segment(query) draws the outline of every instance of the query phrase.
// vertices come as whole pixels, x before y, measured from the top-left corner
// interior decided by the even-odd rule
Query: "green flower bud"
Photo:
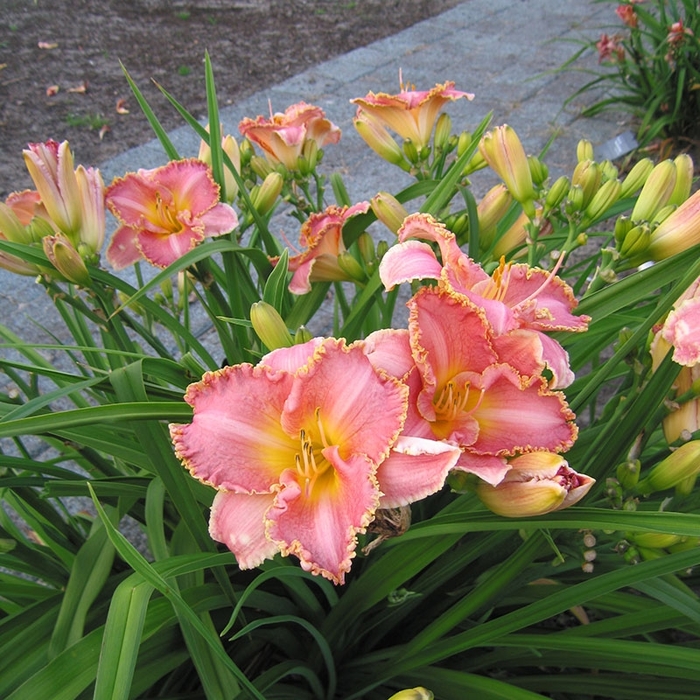
[[[636,226],[634,224],[628,217],[622,216],[616,220],[614,231],[614,235],[617,245],[621,243],[629,232]]]
[[[621,198],[626,198],[631,196],[642,188],[654,168],[654,164],[650,158],[644,158],[636,163],[624,179],[622,183]]]
[[[615,203],[619,198],[621,188],[621,184],[616,178],[605,182],[595,194],[586,208],[584,215],[584,225],[594,221],[603,216]]]
[[[676,167],[676,183],[673,191],[668,201],[668,204],[676,205],[680,205],[690,196],[692,183],[694,175],[694,166],[692,158],[687,154],[681,154],[675,158],[674,163]]]
[[[565,176],[561,176],[553,183],[547,192],[545,198],[544,214],[545,216],[552,210],[557,208],[562,202],[569,192],[570,184],[569,179]]]
[[[438,118],[435,128],[434,139],[434,145],[436,149],[444,150],[448,149],[452,128],[452,121],[447,113],[442,113]]]
[[[594,151],[592,143],[588,140],[582,139],[578,142],[576,150],[577,162],[592,161],[594,157]]]
[[[382,222],[392,233],[397,233],[408,213],[401,203],[392,195],[386,192],[380,192],[370,200],[370,205],[378,220]]]
[[[262,184],[258,189],[254,188],[251,190],[250,197],[253,205],[258,212],[262,215],[267,214],[274,206],[282,190],[284,183],[284,178],[279,172],[273,171],[266,176]]]
[[[570,216],[581,211],[584,207],[584,194],[583,189],[580,185],[575,185],[570,187],[565,204],[565,211]]]
[[[42,242],[45,253],[52,264],[61,275],[71,282],[86,287],[90,286],[91,279],[85,263],[67,237],[61,233],[44,237]]]
[[[633,221],[651,221],[656,213],[667,204],[675,188],[676,180],[676,167],[672,160],[665,160],[655,166],[647,179],[634,207],[631,216]]]
[[[422,687],[415,687],[415,688],[403,690],[391,696],[388,700],[434,700],[434,694],[430,691]]]
[[[410,163],[416,165],[420,160],[419,153],[414,143],[409,139],[405,139],[403,143],[403,151],[407,158]]]
[[[365,231],[358,237],[357,243],[361,258],[366,265],[374,261],[376,257],[374,242],[371,235]]]
[[[623,241],[618,245],[618,250],[621,256],[625,258],[643,258],[650,244],[651,236],[649,227],[645,224],[641,224],[631,229],[625,237]]]
[[[311,340],[313,336],[309,330],[305,326],[301,325],[297,330],[294,336],[294,344],[297,345],[305,343]]]
[[[250,311],[250,318],[253,328],[260,339],[269,350],[273,350],[284,347],[291,347],[293,344],[291,336],[283,319],[274,307],[266,302],[262,301],[252,304]]]
[[[641,463],[637,460],[629,460],[617,466],[616,475],[618,480],[624,489],[632,489],[637,485],[641,468]]]
[[[643,494],[649,494],[653,492],[669,489],[692,477],[696,477],[700,469],[700,440],[693,440],[682,445],[654,467],[646,478],[639,482],[638,491]]]
[[[459,136],[457,146],[457,153],[458,157],[461,157],[470,145],[472,141],[472,134],[464,130]]]
[[[378,260],[381,260],[388,251],[389,247],[388,242],[382,239],[377,243],[376,250],[376,255]]]
[[[572,177],[572,185],[581,187],[583,194],[583,198],[582,209],[588,206],[595,193],[599,188],[602,177],[602,173],[598,164],[591,160],[586,160],[578,163],[574,170]]]
[[[359,282],[367,282],[367,277],[366,272],[353,255],[348,251],[344,251],[339,254],[337,259],[339,267],[351,278]]]
[[[545,163],[532,154],[527,157],[534,186],[541,187],[547,179],[549,174],[549,170]]]

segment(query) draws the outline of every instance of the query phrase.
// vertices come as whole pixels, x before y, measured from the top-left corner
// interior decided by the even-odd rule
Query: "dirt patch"
[[[94,166],[122,151],[152,139],[152,131],[133,98],[119,63],[123,63],[168,130],[183,123],[152,84],[151,78],[161,84],[195,115],[206,114],[202,58],[207,50],[211,56],[221,105],[229,104],[301,72],[318,63],[401,30],[417,22],[460,4],[460,0],[205,0],[187,3],[180,0],[1,0],[0,15],[0,198],[31,185],[20,153],[28,142],[69,139],[78,162]]]

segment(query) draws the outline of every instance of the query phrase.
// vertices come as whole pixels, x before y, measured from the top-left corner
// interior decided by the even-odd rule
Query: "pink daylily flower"
[[[246,118],[239,123],[239,130],[242,135],[261,147],[268,160],[274,164],[282,163],[289,171],[298,170],[298,159],[302,154],[305,144],[310,141],[315,141],[318,148],[337,143],[342,135],[340,129],[325,117],[325,112],[319,107],[300,102],[287,108],[284,113],[275,113],[268,119],[260,115],[256,119]]]
[[[543,334],[555,331],[585,331],[590,319],[586,316],[575,316],[572,312],[577,302],[570,287],[562,280],[549,272],[522,264],[502,263],[490,276],[458,247],[454,234],[429,215],[419,213],[408,216],[398,233],[399,243],[391,248],[382,259],[379,269],[380,278],[388,290],[398,284],[419,279],[435,279],[451,293],[462,295],[483,309],[494,331],[496,344],[512,358],[516,368],[527,374],[534,374],[546,364],[555,377],[551,387],[565,387],[574,380],[568,364],[568,356],[560,344]],[[437,243],[440,253],[440,261],[429,243]]]
[[[681,295],[668,315],[660,332],[665,341],[674,348],[672,358],[676,363],[690,367],[700,364],[700,277]]]
[[[299,245],[305,250],[289,258],[289,270],[294,273],[289,288],[292,293],[302,295],[311,291],[311,283],[317,281],[334,281],[349,280],[348,274],[338,265],[338,255],[346,251],[342,235],[343,225],[352,217],[368,211],[370,202],[362,202],[350,207],[329,206],[322,212],[312,214],[302,227],[299,238]],[[276,265],[278,257],[270,261]]]
[[[408,388],[399,380],[373,368],[360,341],[347,347],[344,341],[329,338],[271,352],[255,367],[244,363],[206,374],[201,381],[189,387],[184,399],[195,409],[191,425],[170,425],[177,456],[196,478],[217,488],[210,516],[211,537],[229,546],[241,568],[252,568],[278,553],[298,556],[304,569],[341,585],[355,555],[358,533],[364,532],[378,508],[404,505],[440,488],[459,451],[428,441],[415,441],[399,438],[406,417]]]
[[[560,392],[550,391],[541,377],[521,374],[510,362],[511,358],[505,353],[501,354],[493,342],[492,330],[482,311],[466,298],[439,288],[423,287],[409,303],[410,317],[408,331],[379,331],[369,336],[366,342],[369,358],[375,366],[402,380],[410,388],[408,411],[402,435],[437,440],[459,447],[462,453],[455,467],[476,474],[491,485],[499,483],[509,468],[506,457],[535,450],[565,451],[572,445],[577,433],[573,415]]]
[[[143,170],[115,179],[106,192],[106,204],[119,221],[120,227],[114,234],[107,250],[107,259],[115,269],[121,269],[143,258],[155,266],[164,268],[173,263],[206,238],[228,233],[238,225],[237,215],[230,206],[219,202],[219,187],[214,181],[208,166],[195,158],[171,162],[164,166],[150,170]]]
[[[357,118],[361,117],[362,113],[369,115],[370,120],[386,125],[404,139],[411,140],[418,150],[428,145],[441,108],[448,102],[463,98],[470,100],[474,98],[473,94],[454,89],[454,82],[448,81],[442,84],[438,84],[429,91],[408,90],[403,87],[397,95],[370,92],[365,97],[357,98],[350,101],[358,106]]]

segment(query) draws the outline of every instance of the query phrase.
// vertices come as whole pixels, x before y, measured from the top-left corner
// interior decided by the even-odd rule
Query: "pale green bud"
[[[682,482],[696,476],[700,471],[700,440],[693,440],[682,445],[654,467],[646,478],[639,482],[638,490],[642,495],[675,487]]]
[[[641,464],[639,460],[629,460],[617,466],[616,475],[618,480],[625,489],[632,489],[637,485],[639,478],[641,468]]]
[[[550,187],[545,197],[544,216],[550,211],[558,207],[567,195],[570,185],[569,179],[565,176],[561,176]]]
[[[457,147],[457,154],[460,158],[471,144],[473,139],[471,133],[466,131],[462,131],[458,138]]]
[[[378,220],[382,222],[389,230],[396,234],[403,223],[404,219],[408,216],[408,212],[398,200],[394,196],[387,192],[380,192],[370,200],[370,205]]]
[[[687,154],[681,154],[675,158],[674,163],[676,167],[676,183],[673,191],[668,201],[668,204],[676,205],[680,205],[690,196],[692,183],[694,174],[694,166],[692,158]]]
[[[436,149],[445,150],[449,147],[449,143],[452,129],[452,121],[450,117],[447,113],[442,113],[438,118],[435,128],[434,141],[434,145]]]
[[[250,318],[253,328],[260,339],[269,350],[273,350],[285,347],[290,347],[293,345],[292,338],[283,319],[274,307],[266,302],[262,301],[252,304],[250,311]]]
[[[667,204],[674,190],[676,182],[676,167],[672,160],[665,160],[655,166],[647,179],[634,207],[631,215],[632,221],[651,221],[656,213]]]
[[[284,178],[278,171],[273,171],[268,174],[259,188],[253,188],[250,194],[253,205],[260,214],[264,215],[272,209],[276,202],[282,190],[284,183]]]
[[[61,233],[51,236],[47,236],[42,239],[44,251],[52,265],[61,273],[61,275],[71,282],[86,287],[90,285],[91,279],[85,263],[78,252],[73,246],[67,236]]]
[[[364,231],[358,238],[357,243],[361,258],[365,264],[369,264],[375,260],[376,256],[373,238],[368,232]]]
[[[634,258],[643,257],[649,246],[651,235],[649,226],[645,224],[641,224],[631,229],[624,238],[624,239],[618,246],[618,250],[621,256],[625,258]]]
[[[579,212],[584,208],[584,195],[583,188],[579,185],[575,185],[570,187],[565,204],[565,212],[569,215]]]
[[[617,179],[605,181],[594,195],[587,207],[584,213],[584,223],[589,223],[596,220],[605,214],[615,203],[619,198],[621,188],[621,184]]]
[[[624,179],[622,183],[621,198],[626,198],[631,196],[642,188],[654,168],[654,164],[650,158],[644,158],[636,163]]]
[[[268,160],[260,156],[254,155],[250,160],[250,165],[252,169],[261,179],[265,179],[269,174],[273,172],[273,168]]]
[[[305,326],[301,325],[297,330],[294,337],[294,344],[296,345],[303,344],[311,340],[313,336],[309,330]]]
[[[377,243],[376,250],[377,260],[381,260],[388,251],[389,247],[388,242],[382,239]]]
[[[350,278],[360,282],[366,282],[367,278],[367,274],[363,268],[353,255],[348,251],[344,251],[338,254],[337,261],[339,266]]]
[[[613,179],[617,179],[619,173],[617,167],[609,160],[605,160],[600,163],[599,166],[601,170],[603,182]]]
[[[572,177],[572,185],[581,187],[583,194],[583,199],[582,208],[587,207],[600,185],[602,177],[602,173],[598,164],[591,160],[586,160],[578,163],[574,170]]]
[[[588,140],[582,139],[578,142],[576,150],[577,162],[592,161],[594,157],[594,151],[592,143]]]
[[[622,216],[615,221],[614,236],[616,241],[619,245],[623,241],[626,236],[635,226],[633,222],[628,217]]]
[[[415,687],[415,688],[403,690],[391,696],[388,700],[434,700],[434,694],[425,688],[421,687]]]
[[[403,143],[403,151],[407,158],[409,162],[415,165],[420,161],[420,156],[417,148],[413,142],[409,139],[405,139]]]
[[[528,157],[528,162],[534,186],[541,187],[547,179],[549,174],[549,170],[545,163],[535,156],[530,154]]]

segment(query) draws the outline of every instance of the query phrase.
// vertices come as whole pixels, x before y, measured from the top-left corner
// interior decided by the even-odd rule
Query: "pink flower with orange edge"
[[[428,145],[440,111],[447,102],[463,98],[470,100],[474,98],[473,94],[454,89],[454,82],[448,81],[427,91],[407,90],[403,85],[399,94],[376,93],[370,92],[364,97],[351,99],[351,103],[358,105],[357,119],[362,119],[362,113],[368,115],[370,124],[378,123],[385,125],[404,139],[411,141],[418,150]]]
[[[560,344],[545,334],[556,331],[580,332],[587,329],[589,317],[573,315],[577,302],[570,287],[553,273],[523,264],[501,263],[490,276],[459,248],[454,234],[428,214],[419,213],[408,216],[398,234],[399,242],[384,255],[379,268],[380,277],[387,290],[398,284],[420,279],[437,279],[441,287],[453,294],[462,295],[483,310],[494,332],[494,343],[512,356],[517,368],[527,374],[539,374],[546,364],[554,376],[551,387],[563,388],[573,381],[567,354]],[[441,256],[439,260],[431,244],[437,244]]]
[[[402,435],[430,440],[437,440],[460,448],[462,454],[454,468],[475,474],[491,484],[499,483],[509,468],[506,458],[519,453],[535,450],[565,451],[571,447],[577,435],[574,417],[560,392],[552,392],[541,377],[524,375],[516,369],[513,357],[495,348],[492,330],[482,311],[467,299],[435,287],[423,287],[409,302],[410,317],[408,330],[383,330],[371,334],[365,342],[370,360],[379,369],[402,380],[410,388],[408,411]]]
[[[340,129],[325,117],[325,113],[321,108],[303,102],[299,102],[287,108],[284,113],[275,113],[268,119],[260,115],[256,119],[246,118],[239,123],[239,130],[242,135],[260,147],[269,161],[273,164],[281,163],[290,171],[299,170],[299,160],[307,143],[313,141],[318,148],[337,143],[342,135]]]
[[[599,56],[598,59],[600,64],[606,61],[620,62],[624,61],[624,47],[620,42],[620,37],[617,35],[610,36],[604,32],[596,44]]]
[[[633,5],[627,4],[621,4],[616,9],[616,13],[626,26],[633,28],[637,28],[638,24],[638,17],[634,9]]]
[[[170,161],[167,165],[151,170],[142,170],[114,180],[106,192],[106,204],[119,222],[120,226],[113,236],[106,253],[108,261],[117,270],[143,259],[158,267],[167,267],[208,237],[218,236],[232,231],[238,224],[237,214],[229,205],[219,202],[219,188],[213,179],[210,168],[204,163],[195,159]]]
[[[672,360],[682,366],[673,385],[676,396],[680,396],[691,389],[693,385],[700,377],[700,279],[698,277],[678,299],[662,325],[657,328],[650,348],[653,370],[658,367],[668,352],[672,351]],[[668,442],[672,443],[681,438],[689,439],[690,435],[700,428],[700,400],[692,399],[677,406],[663,421],[663,431]]]
[[[397,379],[374,369],[360,342],[347,346],[343,340],[317,338],[304,344],[276,350],[262,358],[259,365],[239,364],[205,375],[201,381],[189,387],[184,399],[195,409],[191,424],[169,426],[176,454],[193,476],[217,489],[210,515],[210,535],[233,551],[241,568],[252,568],[278,553],[297,556],[303,568],[341,585],[355,555],[358,533],[364,532],[378,508],[406,504],[440,488],[456,457],[455,450],[444,450],[445,457],[428,470],[417,446],[398,442],[407,411],[407,388]],[[397,459],[391,464],[393,448],[398,448]]]
[[[509,461],[510,468],[502,481],[495,486],[484,482],[479,483],[475,490],[478,497],[487,508],[497,514],[506,517],[534,517],[561,510],[575,504],[585,496],[595,482],[595,479],[571,469],[566,460],[558,454],[541,451],[536,451],[516,457]]]
[[[350,280],[351,276],[338,264],[338,256],[346,251],[343,239],[342,228],[349,219],[359,214],[368,212],[370,202],[361,202],[350,207],[328,206],[325,211],[312,214],[302,227],[299,238],[299,245],[305,250],[289,258],[289,270],[294,273],[289,285],[290,292],[300,295],[311,292],[311,283],[318,281],[335,281]],[[279,258],[272,258],[271,262],[275,265]]]

